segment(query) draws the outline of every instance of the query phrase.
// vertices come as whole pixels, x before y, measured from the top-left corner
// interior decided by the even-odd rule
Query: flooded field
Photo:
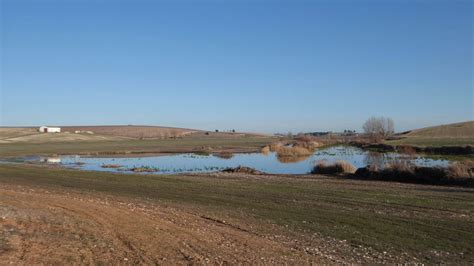
[[[280,157],[275,153],[248,153],[232,154],[200,155],[188,153],[184,154],[165,155],[146,157],[128,157],[112,158],[94,157],[66,156],[43,158],[41,157],[29,158],[29,161],[55,164],[59,164],[65,167],[87,170],[115,172],[122,171],[131,171],[131,169],[142,169],[135,172],[151,172],[171,174],[176,173],[191,173],[219,171],[231,167],[243,166],[250,167],[265,172],[275,174],[304,174],[309,173],[316,162],[321,160],[331,162],[342,160],[349,162],[358,168],[368,165],[375,165],[382,167],[388,163],[398,160],[408,160],[416,165],[425,166],[439,166],[444,167],[449,165],[449,161],[431,159],[419,156],[411,156],[394,153],[381,153],[364,151],[354,147],[338,146],[316,151],[312,156],[300,157]]]

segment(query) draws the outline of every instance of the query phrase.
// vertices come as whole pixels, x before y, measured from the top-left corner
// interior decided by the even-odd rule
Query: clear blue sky
[[[207,129],[231,129],[266,132],[291,132],[353,129],[360,130],[364,120],[373,115],[393,117],[398,130],[469,120],[473,120],[474,107],[473,82],[473,1],[442,0],[322,1],[94,1],[81,0],[50,1],[1,0],[1,126],[37,125],[149,124]]]

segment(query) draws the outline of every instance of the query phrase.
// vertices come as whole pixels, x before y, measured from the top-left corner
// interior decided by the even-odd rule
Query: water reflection
[[[378,168],[383,168],[385,164],[387,161],[387,154],[376,152],[375,152],[370,151],[365,154],[364,163],[369,166],[374,166]]]
[[[305,156],[282,156],[277,154],[276,156],[278,161],[282,163],[292,163],[301,162],[306,160],[311,157],[311,155]]]

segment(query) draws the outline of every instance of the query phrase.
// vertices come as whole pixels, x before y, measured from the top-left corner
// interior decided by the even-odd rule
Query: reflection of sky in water
[[[332,162],[339,160],[343,160],[349,162],[357,167],[363,167],[369,164],[374,164],[382,166],[403,156],[395,153],[377,153],[364,151],[353,147],[349,147],[337,146],[315,152],[312,156],[307,157],[306,159],[295,162],[283,162],[277,158],[276,153],[270,153],[266,155],[260,153],[246,154],[235,154],[231,159],[224,159],[213,155],[207,156],[191,154],[183,154],[159,156],[147,157],[140,157],[98,158],[74,156],[61,156],[61,164],[67,167],[74,167],[86,170],[109,171],[120,171],[119,169],[111,168],[102,168],[101,165],[108,164],[121,165],[123,169],[146,166],[160,169],[159,173],[204,172],[217,171],[229,167],[245,166],[269,173],[282,174],[304,174],[310,172],[315,162],[321,160]],[[419,157],[414,157],[409,160],[418,165],[427,166],[447,166],[450,162],[443,160],[436,160]]]

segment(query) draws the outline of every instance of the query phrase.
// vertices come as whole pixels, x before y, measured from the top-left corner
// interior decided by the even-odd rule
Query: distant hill
[[[157,138],[182,137],[199,131],[199,130],[179,128],[168,127],[154,126],[146,126],[124,125],[113,125],[109,126],[65,126],[61,127],[63,132],[69,132],[73,133],[78,131],[81,132],[91,132],[97,134],[108,136],[124,137],[133,138],[147,138],[145,139]]]
[[[413,130],[401,136],[412,137],[435,138],[474,138],[474,121],[469,121],[465,122],[443,125],[430,127]]]

